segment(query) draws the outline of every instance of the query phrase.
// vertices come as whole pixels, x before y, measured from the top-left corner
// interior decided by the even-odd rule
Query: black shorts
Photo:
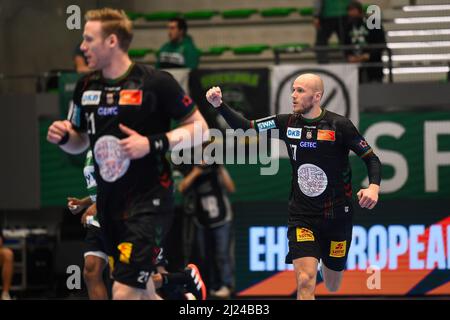
[[[172,224],[174,215],[173,200],[172,194],[167,191],[155,190],[155,198],[159,201],[155,201],[153,206],[148,207],[148,211],[135,214],[123,220],[109,221],[104,229],[108,243],[108,253],[110,261],[110,266],[113,270],[112,275],[114,280],[135,288],[145,289],[147,281],[150,279],[151,273],[155,271],[156,266],[161,258],[164,240]]]
[[[327,268],[336,271],[341,271],[345,269],[348,253],[351,245],[353,224],[351,213],[348,216],[331,219],[326,219],[322,216],[304,216],[295,226],[290,226],[288,230],[289,250],[285,262],[291,265],[293,260],[304,257],[314,257],[322,261]]]
[[[100,228],[90,225],[92,226],[88,226],[85,238],[85,244],[84,257],[91,255],[91,256],[95,256],[99,257],[103,259],[108,263],[108,256],[106,253],[105,241],[102,233]]]

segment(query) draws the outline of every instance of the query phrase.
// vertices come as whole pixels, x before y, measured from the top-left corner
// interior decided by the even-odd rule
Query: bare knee
[[[92,256],[87,256],[85,260],[85,263],[83,273],[84,278],[86,282],[88,282],[97,281],[102,279],[103,263],[100,259]]]
[[[315,275],[304,272],[299,272],[297,276],[297,287],[299,291],[303,290],[307,291],[311,293],[314,292],[315,286]]]

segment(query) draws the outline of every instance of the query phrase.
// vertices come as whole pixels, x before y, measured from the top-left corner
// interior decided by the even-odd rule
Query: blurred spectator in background
[[[188,27],[186,21],[181,18],[172,18],[168,24],[168,33],[169,41],[160,48],[157,55],[156,68],[185,68],[196,69],[199,63],[200,52],[196,47],[192,38],[187,33]]]
[[[233,265],[231,254],[231,244],[232,210],[228,199],[227,192],[235,192],[235,186],[233,181],[224,166],[215,164],[211,165],[201,164],[203,165],[195,165],[192,169],[179,184],[179,191],[185,194],[189,191],[193,191],[195,195],[195,211],[194,222],[197,227],[196,234],[196,243],[195,247],[200,259],[200,264],[206,274],[207,279],[210,289],[210,296],[218,298],[225,299],[230,297],[233,286]]]
[[[313,22],[316,29],[316,46],[327,46],[330,38],[334,32],[336,32],[340,45],[344,44],[345,35],[344,31],[347,17],[347,8],[351,0],[314,0],[314,17]],[[328,55],[327,51],[322,51],[317,51],[317,59],[318,63],[328,63]]]
[[[2,271],[1,276],[2,274],[2,291],[1,295],[0,300],[12,300],[9,292],[11,286],[13,275],[14,255],[11,249],[4,246],[4,241],[2,227],[0,224],[0,268]]]
[[[366,18],[364,13],[362,4],[357,1],[352,1],[347,8],[348,20],[345,30],[345,44],[357,46],[352,50],[346,50],[346,58],[349,63],[363,63],[367,62],[372,63],[380,63],[376,66],[371,66],[361,67],[359,76],[360,80],[360,83],[373,82],[382,82],[383,77],[382,54],[383,48],[371,49],[363,46],[372,45],[386,45],[385,34],[382,25],[380,29],[370,29],[367,27]]]
[[[79,43],[76,47],[74,51],[73,59],[76,72],[79,73],[86,73],[91,71],[87,65],[87,61],[86,58],[81,50],[80,45],[81,47],[81,43]]]

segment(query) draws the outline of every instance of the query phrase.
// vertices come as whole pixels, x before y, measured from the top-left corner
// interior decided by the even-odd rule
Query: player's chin
[[[96,61],[91,58],[89,59],[88,57],[87,64],[88,68],[92,70],[93,70],[97,69],[98,65],[97,65]]]

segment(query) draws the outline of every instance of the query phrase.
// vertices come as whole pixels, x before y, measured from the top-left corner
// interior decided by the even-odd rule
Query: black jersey
[[[122,139],[127,137],[119,128],[120,123],[145,136],[164,133],[170,130],[171,119],[180,120],[192,114],[195,108],[193,101],[187,96],[179,85],[169,73],[156,70],[148,66],[137,64],[132,64],[126,74],[118,79],[112,80],[104,79],[98,70],[83,77],[78,81],[74,94],[73,107],[69,117],[75,129],[82,132],[87,132],[94,155],[95,174],[97,178],[97,201],[98,211],[108,216],[119,218],[138,212],[145,211],[151,200],[152,190],[161,186],[169,189],[172,183],[169,163],[163,154],[151,153],[140,159],[132,160],[116,169],[120,171],[120,175],[108,176],[99,164],[99,157],[95,147],[102,141],[105,153],[111,153],[108,149],[112,142],[114,153],[107,155],[113,159],[101,160],[113,162],[115,156],[120,157],[120,150],[117,146],[117,139]],[[109,168],[114,168],[114,162]],[[111,140],[106,141],[105,137]]]
[[[202,172],[201,175],[195,180],[191,188],[194,191],[196,204],[195,221],[202,226],[211,227],[216,227],[230,221],[232,217],[231,207],[225,190],[219,178],[219,172],[220,166],[216,165],[201,165]]]
[[[352,213],[351,200],[352,196],[351,175],[351,170],[349,162],[349,150],[354,151],[360,158],[374,157],[379,161],[373,153],[372,149],[349,119],[332,112],[324,110],[317,119],[305,119],[301,115],[291,114],[281,114],[254,121],[253,124],[259,132],[271,129],[279,129],[279,138],[285,142],[291,162],[292,170],[291,194],[289,204],[289,225],[295,225],[298,218],[304,215],[321,215],[330,218],[348,215]],[[379,184],[379,181],[370,181],[374,183]]]

